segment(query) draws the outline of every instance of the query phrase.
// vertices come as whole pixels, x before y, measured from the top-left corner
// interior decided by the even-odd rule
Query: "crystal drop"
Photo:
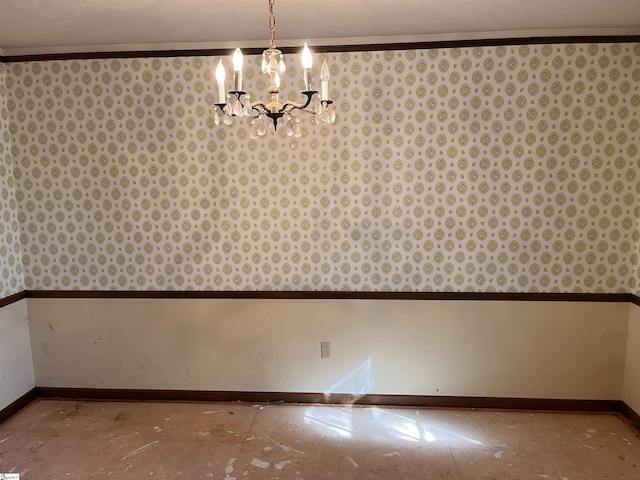
[[[293,134],[295,138],[299,138],[302,136],[302,132],[301,127],[299,122],[296,122],[295,125]]]
[[[261,69],[263,74],[266,74],[267,72],[267,64],[265,56],[263,54],[261,65]]]
[[[227,114],[225,114],[224,119],[224,121],[223,119],[225,125],[229,126],[233,123],[233,119],[231,115]]]
[[[243,108],[239,99],[237,98],[233,99],[232,115],[237,116],[241,116],[243,112]]]
[[[276,56],[271,56],[268,67],[268,73],[270,74],[277,71],[278,69],[278,63],[275,57]]]
[[[329,109],[329,123],[333,124],[336,120],[336,109],[335,104],[332,104]]]
[[[278,66],[279,72],[280,74],[284,74],[286,71],[286,66],[282,58],[281,58]]]
[[[250,128],[250,130],[249,134],[252,139],[257,139],[259,135],[258,134],[257,128],[255,124],[256,123],[253,123]]]
[[[286,124],[285,128],[285,132],[287,136],[292,136],[294,133],[294,128],[293,123],[290,119]]]
[[[246,116],[250,116],[251,114],[252,109],[251,106],[250,98],[248,94],[247,93],[244,97],[244,115]]]
[[[214,117],[213,115],[214,123],[216,126],[220,125],[221,121],[219,112],[217,108],[214,111]]]
[[[317,100],[315,108],[316,114],[316,115],[320,115],[322,111],[322,103],[320,99],[318,97]]]
[[[266,133],[266,126],[263,118],[261,117],[260,117],[257,124],[256,129],[257,132],[259,136],[264,136]]]

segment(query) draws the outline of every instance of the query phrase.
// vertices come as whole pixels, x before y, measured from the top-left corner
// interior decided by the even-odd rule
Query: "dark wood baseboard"
[[[0,425],[7,420],[12,416],[28,405],[38,397],[36,387],[27,392],[19,398],[6,407],[0,410]]]
[[[516,410],[601,412],[620,412],[620,402],[616,400],[539,399],[527,398],[436,396],[408,395],[385,395],[369,394],[364,396],[349,394],[331,393],[258,392],[216,391],[166,390],[106,389],[63,388],[37,387],[38,397],[73,399],[127,401],[187,401],[220,402],[273,403],[366,405],[448,408],[466,408]]]
[[[484,409],[565,412],[602,412],[619,413],[634,427],[640,432],[640,415],[624,402],[615,400],[547,399],[525,398],[439,396],[404,395],[368,395],[279,392],[208,391],[192,390],[104,389],[40,387],[36,387],[0,411],[0,425],[37,398],[53,398],[77,400],[106,401],[128,401],[225,402],[307,404],[317,404],[404,407]]]
[[[640,414],[632,409],[628,404],[621,400],[620,405],[620,413],[634,428],[640,432]]]

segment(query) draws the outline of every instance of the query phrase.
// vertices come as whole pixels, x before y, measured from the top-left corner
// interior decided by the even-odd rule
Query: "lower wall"
[[[628,333],[624,382],[623,387],[622,400],[636,412],[640,412],[640,307],[635,305],[631,305],[630,309]]]
[[[27,300],[24,299],[4,307],[0,308],[0,410],[4,408],[34,388],[34,370],[29,335],[27,312]]]
[[[398,394],[619,400],[623,381],[629,304],[619,303],[458,301],[199,299],[61,299],[31,298],[29,302],[31,338],[37,386],[51,387],[157,389]],[[331,359],[320,359],[320,341],[332,341]]]

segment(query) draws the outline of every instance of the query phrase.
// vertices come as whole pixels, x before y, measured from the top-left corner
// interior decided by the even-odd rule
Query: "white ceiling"
[[[314,0],[277,0],[274,9],[277,22],[276,33],[279,46],[297,45],[306,40],[312,45],[349,44],[564,35],[640,35],[640,0]],[[0,53],[6,55],[124,50],[163,50],[175,48],[225,48],[239,44],[243,46],[266,47],[268,36],[268,0],[0,0]]]

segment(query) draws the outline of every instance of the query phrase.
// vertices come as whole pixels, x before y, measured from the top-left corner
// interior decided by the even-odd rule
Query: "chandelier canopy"
[[[311,114],[317,123],[333,124],[336,119],[336,108],[329,96],[329,69],[325,59],[320,72],[321,91],[313,90],[312,73],[313,58],[306,42],[302,54],[305,90],[300,93],[305,96],[304,101],[300,103],[289,101],[282,103],[278,99],[280,91],[280,76],[286,72],[283,53],[275,46],[275,18],[273,12],[274,0],[269,0],[269,18],[270,40],[269,48],[262,53],[262,72],[270,77],[269,90],[270,102],[257,101],[252,102],[249,94],[242,89],[242,80],[243,56],[240,49],[236,48],[232,59],[234,74],[234,88],[226,94],[225,89],[226,72],[221,58],[215,72],[218,90],[218,101],[214,108],[214,121],[216,125],[220,124],[231,125],[234,117],[249,117],[251,138],[257,138],[266,134],[268,124],[273,124],[274,131],[284,123],[286,135],[300,137],[302,133],[300,125],[299,112]]]

